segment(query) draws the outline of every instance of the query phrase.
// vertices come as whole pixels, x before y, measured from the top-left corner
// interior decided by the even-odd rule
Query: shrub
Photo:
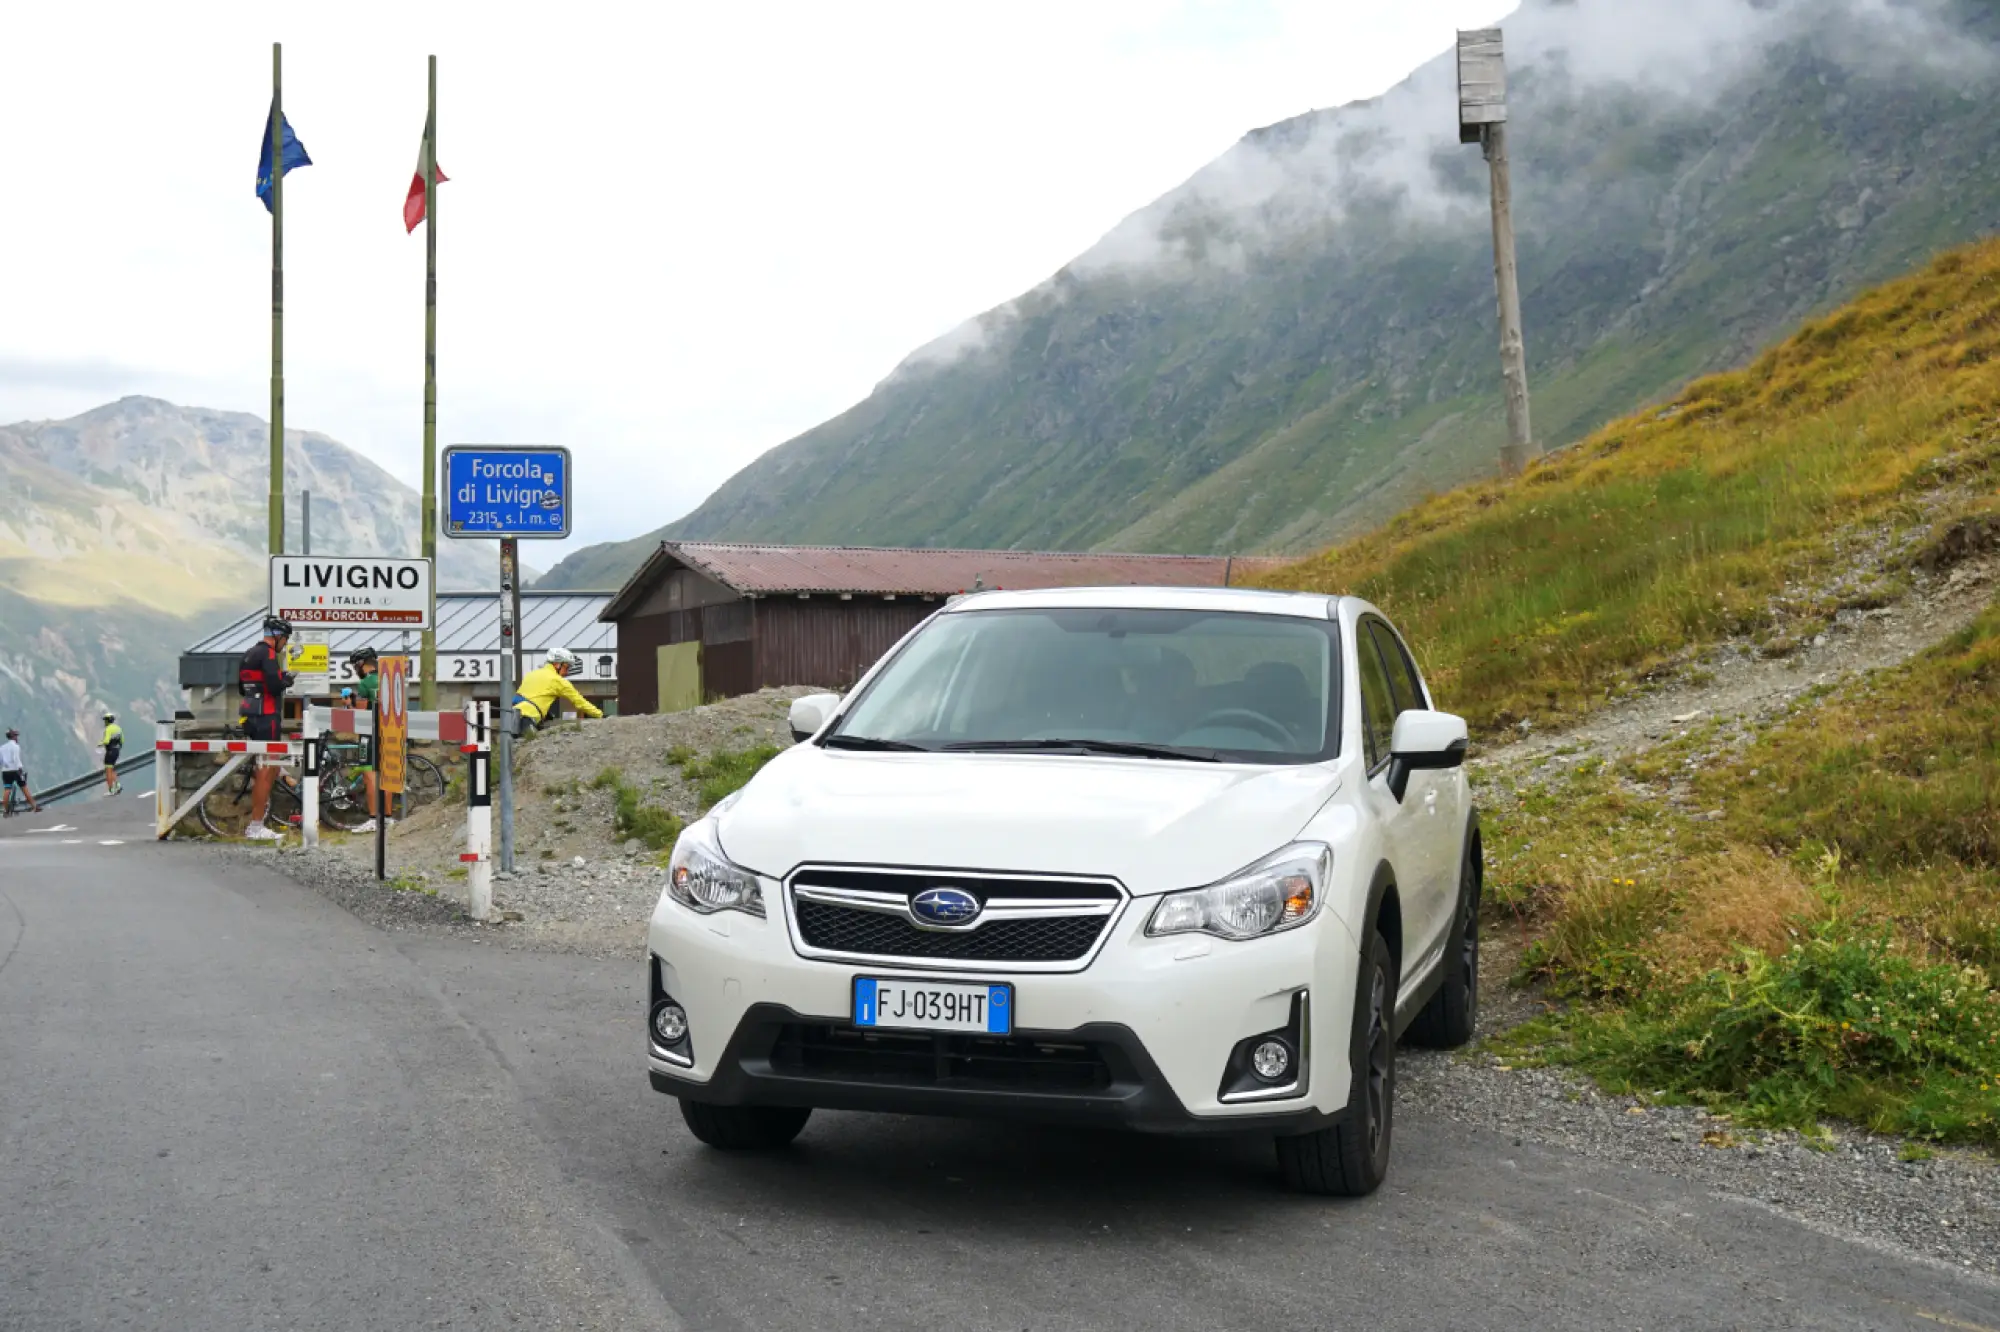
[[[783,751],[773,745],[760,745],[743,751],[721,751],[702,759],[683,747],[677,747],[668,754],[669,761],[677,765],[686,779],[697,784],[703,808],[711,807],[744,785],[769,761]]]
[[[1831,915],[1788,949],[1775,955],[1752,950],[1692,983],[1648,990],[1624,1010],[1578,1011],[1522,1029],[1508,1043],[1536,1048],[1547,1057],[1580,1066],[1621,1091],[1662,1089],[1702,1104],[1729,1104],[1743,1122],[1809,1128],[1824,1114],[1851,1119],[1877,1131],[2000,1145],[2000,998],[1981,969],[1921,961],[1895,942],[1885,927],[1860,927],[1845,917]]]
[[[683,828],[683,822],[669,810],[645,804],[640,790],[626,782],[619,769],[606,767],[589,783],[593,789],[613,791],[615,799],[613,823],[615,832],[619,838],[637,838],[648,848],[657,851],[670,847]]]

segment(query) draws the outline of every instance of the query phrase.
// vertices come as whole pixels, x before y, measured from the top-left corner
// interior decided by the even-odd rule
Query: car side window
[[[1401,642],[1385,623],[1371,620],[1370,629],[1385,664],[1397,716],[1404,711],[1425,709],[1427,705],[1415,668]]]
[[[1371,772],[1389,757],[1391,736],[1396,712],[1395,701],[1370,626],[1363,622],[1356,636],[1357,671],[1362,703],[1362,727],[1366,762]]]

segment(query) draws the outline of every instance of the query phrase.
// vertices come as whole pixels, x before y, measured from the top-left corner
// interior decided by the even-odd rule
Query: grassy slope
[[[1845,539],[1870,524],[1921,521],[1921,498],[1948,480],[1966,486],[2000,461],[2000,240],[1949,252],[1916,275],[1885,285],[1805,328],[1740,371],[1697,380],[1667,406],[1618,421],[1538,464],[1521,480],[1472,485],[1423,502],[1378,530],[1264,578],[1268,585],[1362,594],[1385,606],[1412,634],[1445,701],[1481,727],[1580,714],[1701,646],[1743,632],[1775,631],[1835,608],[1812,591],[1839,561]]]
[[[1554,779],[1513,770],[1503,749],[1485,790],[1491,902],[1532,929],[1528,968],[1578,1005],[1514,1037],[1517,1047],[1581,1065],[1618,1088],[1701,1100],[1759,1122],[1805,1125],[1831,1114],[1885,1129],[2000,1146],[2000,746],[2000,607],[1906,666],[1801,702],[1784,721],[1739,735],[1725,721],[1616,768],[1593,762]],[[1272,585],[1356,592],[1383,604],[1420,645],[1443,700],[1486,731],[1519,718],[1582,714],[1726,637],[1751,633],[1779,650],[1849,599],[1869,601],[1902,575],[1876,561],[1885,528],[1946,559],[1967,534],[2000,531],[2000,240],[1957,250],[1811,324],[1740,372],[1698,380],[1672,403],[1614,423],[1513,481],[1476,485],[1425,501],[1384,528],[1267,578]]]

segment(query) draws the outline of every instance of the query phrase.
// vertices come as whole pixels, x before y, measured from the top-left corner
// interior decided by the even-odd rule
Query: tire
[[[440,770],[430,760],[411,753],[406,760],[405,790],[400,800],[405,814],[443,799],[446,789],[446,782]]]
[[[370,818],[366,808],[365,789],[344,766],[331,766],[322,776],[320,794],[320,818],[323,824],[338,831],[352,831]]]
[[[1431,1048],[1460,1048],[1474,1036],[1478,1002],[1480,873],[1475,842],[1469,844],[1462,865],[1458,904],[1452,931],[1446,943],[1445,970],[1440,988],[1408,1027],[1406,1035],[1413,1044]]]
[[[226,779],[204,797],[196,809],[200,823],[210,835],[223,838],[239,838],[246,832],[254,794],[255,767],[247,759],[243,771]],[[280,831],[289,831],[297,827],[301,809],[297,794],[281,777],[271,787],[265,823]]]
[[[680,1104],[682,1116],[691,1133],[705,1145],[726,1150],[751,1150],[780,1148],[791,1143],[803,1129],[812,1112],[809,1108],[754,1106],[725,1106],[683,1099]]]
[[[1373,1192],[1386,1176],[1392,1143],[1396,1045],[1394,1029],[1397,963],[1381,931],[1371,929],[1361,955],[1349,1049],[1351,1079],[1347,1111],[1334,1126],[1306,1134],[1276,1138],[1275,1145],[1280,1174],[1287,1189],[1322,1196],[1361,1197]]]

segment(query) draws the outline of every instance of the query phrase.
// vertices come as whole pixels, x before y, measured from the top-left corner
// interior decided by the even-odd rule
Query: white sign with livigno
[[[429,629],[433,563],[426,559],[283,555],[270,557],[270,612],[289,620],[295,628],[310,626],[329,627],[388,626],[410,630]]]

